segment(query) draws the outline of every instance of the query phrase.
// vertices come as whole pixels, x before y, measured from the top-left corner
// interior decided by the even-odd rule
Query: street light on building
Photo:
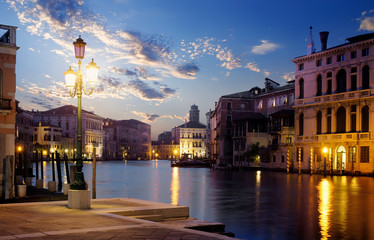
[[[90,88],[87,90],[84,82],[83,81],[83,75],[81,69],[81,61],[84,57],[86,44],[80,36],[74,43],[75,56],[78,61],[78,74],[71,69],[71,65],[65,73],[65,79],[66,85],[69,89],[70,95],[73,99],[76,95],[78,99],[78,110],[77,139],[77,159],[76,163],[77,171],[75,175],[75,180],[71,185],[71,189],[76,190],[86,190],[86,184],[82,170],[83,166],[82,157],[82,125],[81,104],[82,94],[90,95],[93,91],[93,85],[96,83],[98,74],[99,67],[94,63],[93,58],[91,63],[86,67],[87,75],[87,79],[90,84]]]
[[[324,176],[326,176],[326,156],[328,152],[328,150],[325,146],[323,149],[324,157]]]

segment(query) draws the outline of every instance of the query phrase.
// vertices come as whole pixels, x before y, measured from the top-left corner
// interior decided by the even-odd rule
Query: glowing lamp
[[[66,86],[69,87],[75,87],[75,83],[76,81],[77,75],[74,71],[74,70],[71,69],[71,65],[68,70],[64,73],[65,77]]]
[[[328,151],[328,150],[325,146],[325,148],[323,148],[323,152],[325,155]]]
[[[85,50],[85,46],[86,44],[80,36],[79,34],[79,38],[74,42],[73,41],[74,46],[75,56],[77,59],[82,59],[84,58]]]
[[[92,59],[92,60],[86,68],[87,76],[89,82],[93,85],[97,82],[98,72],[100,68],[98,67],[94,61],[94,59]]]

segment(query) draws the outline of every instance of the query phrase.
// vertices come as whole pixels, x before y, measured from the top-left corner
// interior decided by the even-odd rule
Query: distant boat
[[[211,164],[209,162],[197,160],[191,159],[190,160],[182,161],[171,161],[171,167],[207,167],[207,168],[211,167]]]

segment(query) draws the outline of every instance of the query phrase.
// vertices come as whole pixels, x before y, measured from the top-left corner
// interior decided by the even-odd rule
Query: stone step
[[[159,222],[163,221],[163,217],[160,215],[139,215],[137,216],[130,216],[128,217],[132,217],[134,218],[146,220],[155,222]]]
[[[134,209],[130,209],[126,211],[120,211],[110,212],[113,214],[124,216],[135,216],[154,215],[158,215],[162,216],[162,219],[175,218],[188,218],[189,216],[189,207],[179,206],[177,207],[167,208],[147,209],[140,209],[142,208]]]

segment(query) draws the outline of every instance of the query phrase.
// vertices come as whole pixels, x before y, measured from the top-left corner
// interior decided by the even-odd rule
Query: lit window
[[[262,109],[263,107],[263,101],[261,100],[258,105],[258,109]]]

